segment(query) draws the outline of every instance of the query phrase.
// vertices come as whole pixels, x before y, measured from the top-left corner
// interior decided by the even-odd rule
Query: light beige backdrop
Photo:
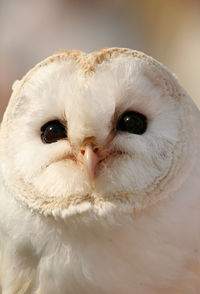
[[[107,46],[113,46],[128,47],[143,51],[157,59],[163,63],[178,76],[182,84],[188,91],[196,103],[200,106],[200,1],[187,0],[100,0],[5,0],[0,0],[0,121],[11,92],[11,86],[15,79],[19,79],[36,63],[59,49],[79,49],[89,52]]]

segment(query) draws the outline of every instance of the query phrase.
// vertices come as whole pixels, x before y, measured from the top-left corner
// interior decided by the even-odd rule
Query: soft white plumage
[[[173,75],[159,63],[142,53],[127,49],[109,48],[87,55],[79,51],[61,52],[48,58],[33,69],[21,80],[14,84],[12,96],[1,126],[0,135],[0,218],[1,282],[3,294],[25,293],[30,294],[104,294],[154,294],[158,293],[179,294],[200,293],[200,236],[199,232],[200,216],[200,186],[199,182],[200,170],[199,152],[200,148],[200,114],[197,108]],[[133,111],[141,113],[147,117],[147,130],[141,135],[116,130],[116,125],[123,113]],[[44,144],[41,139],[41,127],[53,120],[59,120],[66,129],[68,137],[51,144]]]

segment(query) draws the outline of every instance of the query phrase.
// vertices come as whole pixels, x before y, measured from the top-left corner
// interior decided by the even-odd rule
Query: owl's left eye
[[[47,123],[41,128],[41,138],[44,143],[48,144],[56,142],[59,140],[63,139],[67,137],[67,133],[65,128],[63,124],[59,121],[58,120],[54,120]]]
[[[123,113],[121,117],[119,119],[117,123],[117,130],[124,132],[128,132],[134,134],[141,135],[146,131],[147,127],[147,120],[146,116],[138,112],[132,111],[128,111],[124,113]]]

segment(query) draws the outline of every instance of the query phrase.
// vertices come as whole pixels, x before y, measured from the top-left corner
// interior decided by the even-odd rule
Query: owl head
[[[0,153],[2,165],[2,176],[5,184],[13,195],[30,208],[40,213],[55,215],[67,215],[91,210],[96,213],[105,213],[111,209],[142,209],[165,198],[180,186],[181,181],[189,168],[191,155],[194,151],[193,136],[192,112],[196,109],[191,100],[172,74],[158,62],[142,53],[128,49],[112,48],[106,48],[99,51],[89,54],[78,51],[66,51],[60,52],[46,59],[29,71],[23,79],[15,83],[13,87],[13,93],[1,126],[0,141]]]

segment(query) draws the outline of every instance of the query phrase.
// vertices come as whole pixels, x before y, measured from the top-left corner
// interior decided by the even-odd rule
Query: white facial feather
[[[198,183],[195,175],[200,173],[198,154],[200,138],[196,130],[200,123],[198,110],[174,76],[159,63],[142,53],[127,49],[109,48],[87,55],[78,51],[62,52],[50,57],[38,65],[14,86],[12,97],[1,126],[0,135],[1,178],[0,243],[3,258],[2,267],[2,286],[5,293],[64,293],[120,293],[127,294],[136,289],[134,294],[178,293],[198,293],[200,286],[199,278],[195,278],[195,270],[189,268],[200,246],[200,238],[195,236],[199,218],[196,207],[200,204]],[[117,130],[118,119],[127,111],[134,111],[145,115],[147,119],[147,128],[143,135],[134,134]],[[67,130],[67,138],[46,145],[41,139],[41,128],[47,123],[58,119]],[[103,159],[96,165],[94,181],[90,181],[82,160],[85,155],[81,152],[86,140],[91,140],[92,148]],[[19,274],[12,271],[12,262],[18,270]],[[197,273],[200,265],[195,263]],[[188,226],[186,219],[191,214]],[[186,286],[181,286],[183,281],[187,281]],[[194,227],[194,235],[190,230]]]
[[[13,147],[9,156],[11,165],[9,178],[16,177],[27,185],[27,189],[32,189],[35,198],[41,198],[38,209],[44,211],[49,209],[47,202],[52,206],[52,198],[56,199],[52,209],[59,209],[58,201],[61,207],[68,209],[70,204],[84,201],[89,197],[91,201],[96,202],[103,197],[117,205],[123,202],[131,203],[132,206],[145,206],[161,197],[160,188],[163,184],[163,179],[167,177],[172,186],[174,175],[171,170],[183,167],[184,160],[188,155],[188,150],[181,150],[185,141],[189,140],[185,134],[185,123],[183,119],[185,115],[185,105],[180,97],[169,97],[167,85],[164,89],[162,83],[158,81],[158,77],[165,79],[164,73],[158,72],[156,77],[149,78],[145,63],[137,57],[122,55],[96,65],[95,70],[89,72],[75,60],[69,58],[65,60],[56,60],[38,68],[31,73],[18,91],[16,105],[13,110],[12,118],[14,122],[9,133],[9,144]],[[71,154],[79,150],[81,142],[87,137],[95,137],[98,146],[108,152],[118,151],[124,154],[120,156],[113,155],[98,167],[95,189],[91,188],[84,170],[81,166],[71,160]],[[147,116],[148,122],[148,128],[143,136],[120,132],[113,134],[119,117],[128,110],[140,112]],[[51,145],[42,143],[40,136],[40,129],[47,121],[59,120],[67,127],[68,140],[62,140]],[[176,159],[176,152],[182,152],[182,161]],[[125,202],[123,193],[130,194]],[[109,136],[113,136],[111,142],[106,143]],[[85,63],[90,63],[84,55]],[[145,199],[147,194],[150,194],[149,200]],[[31,207],[34,199],[31,199]],[[164,192],[162,197],[167,196]],[[154,65],[155,70],[158,65]],[[116,194],[120,196],[116,199]]]

